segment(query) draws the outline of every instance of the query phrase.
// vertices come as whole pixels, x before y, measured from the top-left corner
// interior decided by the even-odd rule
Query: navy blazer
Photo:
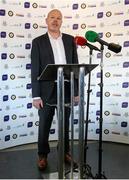
[[[38,81],[37,78],[48,64],[54,64],[54,57],[53,52],[49,38],[48,33],[46,33],[36,38],[32,41],[31,58],[31,74],[32,92],[32,97],[41,97],[45,103],[49,98],[53,90],[54,84],[54,82],[50,81]],[[78,62],[77,50],[76,46],[74,42],[74,37],[70,35],[63,33],[62,34],[62,38],[64,46],[66,58],[66,63],[69,64],[77,64]]]

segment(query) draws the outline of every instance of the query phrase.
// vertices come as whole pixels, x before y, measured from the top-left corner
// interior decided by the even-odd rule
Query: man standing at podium
[[[50,104],[56,104],[57,96],[57,86],[56,82],[48,81],[38,81],[37,78],[45,68],[49,64],[77,64],[78,62],[77,51],[73,36],[63,33],[62,34],[60,30],[62,23],[62,13],[57,9],[52,9],[48,14],[46,20],[47,27],[48,31],[44,34],[36,38],[32,41],[31,58],[31,66],[32,64],[31,72],[32,88],[33,106],[38,109],[39,119],[38,143],[38,166],[40,170],[44,170],[47,166],[47,156],[50,151],[49,142],[48,143],[49,138],[49,134],[56,106],[50,106]],[[65,106],[65,138],[64,142],[65,148],[64,150],[65,154],[65,162],[69,164],[71,163],[71,158],[69,146],[69,126],[70,108]],[[65,81],[65,103],[70,102],[70,83]],[[79,93],[76,91],[75,96]],[[75,161],[73,165],[76,165]]]

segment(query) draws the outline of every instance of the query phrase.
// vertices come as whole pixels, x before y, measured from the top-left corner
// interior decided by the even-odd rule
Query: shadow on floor
[[[37,150],[35,149],[28,149],[15,151],[1,152],[0,153],[0,179],[44,179],[48,174],[57,172],[57,153],[56,148],[52,147],[48,159],[48,167],[44,172],[40,172],[37,167],[36,160],[37,162]],[[113,143],[109,142],[103,142],[102,164],[102,175],[104,170],[106,178],[111,179],[129,179],[129,145]],[[87,158],[87,164],[91,166],[91,171],[94,177],[98,174],[98,142],[94,142],[92,143],[88,143]],[[75,145],[74,150],[74,154],[75,160],[79,161],[78,160],[78,145]]]

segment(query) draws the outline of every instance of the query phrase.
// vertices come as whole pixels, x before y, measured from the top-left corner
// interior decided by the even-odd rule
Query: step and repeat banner
[[[94,31],[104,40],[109,43],[113,42],[122,46],[122,49],[120,53],[111,52],[105,45],[104,48],[103,55],[99,52],[93,50],[92,60],[91,64],[100,64],[91,72],[91,80],[89,110],[88,139],[98,140],[100,131],[99,127],[100,105],[100,96],[101,66],[103,70],[103,125],[102,132],[104,141],[108,141],[119,142],[129,144],[129,0],[61,0],[35,0],[0,0],[0,80],[0,149],[2,149],[26,143],[37,142],[38,128],[39,123],[37,110],[32,106],[31,87],[31,64],[30,55],[32,39],[46,32],[47,28],[45,22],[46,15],[51,9],[56,8],[60,9],[63,14],[63,19],[62,32],[68,33],[74,36],[78,35],[85,37],[85,33],[90,30]],[[77,49],[79,57],[79,63],[90,64],[89,49],[90,48],[78,46]],[[50,140],[57,140],[58,136],[58,122],[55,114],[50,133]],[[75,113],[74,125],[75,132],[75,138],[78,139],[78,106],[75,106]],[[87,98],[88,76],[85,77],[85,114],[87,109]],[[100,48],[100,44],[96,42],[92,44]],[[103,57],[103,64],[100,63]]]

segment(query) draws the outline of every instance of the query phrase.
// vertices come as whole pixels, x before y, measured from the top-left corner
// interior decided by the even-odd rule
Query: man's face
[[[54,10],[49,13],[47,18],[46,19],[46,23],[48,27],[48,30],[51,32],[59,32],[60,30],[60,29],[62,22],[62,13],[61,15],[60,11],[56,10]]]

